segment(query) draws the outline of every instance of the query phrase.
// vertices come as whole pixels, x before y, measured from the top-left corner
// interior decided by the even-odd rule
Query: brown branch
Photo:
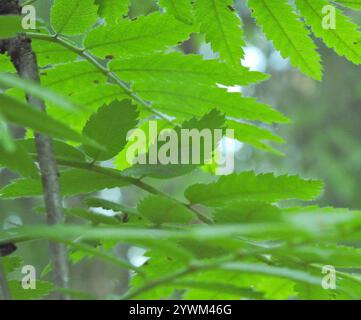
[[[59,176],[52,146],[52,139],[46,135],[35,133],[35,139],[39,165],[41,174],[44,196],[44,200],[47,213],[47,223],[50,224],[64,223],[64,217],[59,185]],[[40,84],[37,61],[31,46],[31,40],[24,35],[20,35],[14,38],[3,41],[0,45],[0,51],[7,51],[20,77]],[[68,288],[68,282],[69,274],[66,247],[61,244],[50,242],[50,257],[53,269],[53,281],[57,287]],[[2,1],[0,7],[0,14],[20,14],[20,9],[19,0]],[[26,98],[29,103],[40,110],[46,113],[46,107],[43,101],[31,95],[27,95]],[[56,295],[56,299],[63,299],[67,298],[59,291]]]

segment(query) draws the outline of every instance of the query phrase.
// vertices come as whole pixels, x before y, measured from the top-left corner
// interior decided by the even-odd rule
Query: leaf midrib
[[[291,39],[286,31],[273,13],[272,11],[266,3],[265,0],[257,0],[262,2],[264,6],[272,17],[273,19],[279,27],[287,39],[289,43],[291,43],[292,46],[294,50],[301,59],[303,62],[303,63],[312,75],[314,72],[297,48]]]
[[[347,44],[347,42],[343,41],[343,39],[337,32],[337,27],[336,29],[329,29],[329,31],[331,30],[332,34],[337,37],[338,40],[342,43],[351,51],[361,60],[361,55]],[[313,4],[310,4],[308,0],[302,0],[309,6],[316,16],[322,20],[322,17],[320,16],[312,5]]]

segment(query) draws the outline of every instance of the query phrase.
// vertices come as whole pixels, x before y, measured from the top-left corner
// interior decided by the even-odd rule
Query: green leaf
[[[193,118],[179,126],[173,128],[177,135],[176,141],[172,140],[165,142],[161,141],[157,141],[156,150],[158,155],[161,148],[165,145],[169,146],[170,142],[172,148],[176,148],[178,151],[178,159],[177,163],[162,164],[159,161],[155,164],[150,163],[150,151],[145,156],[146,162],[145,164],[139,163],[135,164],[131,167],[124,170],[125,174],[137,177],[146,176],[161,179],[167,179],[187,174],[212,159],[213,151],[218,145],[220,139],[214,135],[214,129],[223,130],[224,128],[225,117],[218,110],[214,109],[200,118]],[[189,164],[182,164],[181,154],[187,149],[183,150],[182,137],[181,131],[185,129],[191,130],[193,129],[202,132],[202,130],[207,129],[211,131],[212,145],[211,153],[205,153],[206,150],[204,141],[199,134],[199,159],[198,163],[192,164],[193,154],[193,147],[197,142],[197,137],[193,137],[190,135],[188,142]],[[158,138],[157,137],[148,137],[148,145],[156,143],[152,139]],[[158,136],[161,133],[157,132]]]
[[[50,282],[39,280],[36,281],[36,289],[26,290],[24,290],[23,286],[22,288],[21,281],[17,280],[10,280],[12,281],[8,281],[9,291],[10,289],[12,299],[17,300],[33,300],[42,298],[50,294],[54,289],[54,285]]]
[[[185,191],[185,195],[192,204],[203,204],[207,206],[222,206],[233,201],[246,200],[270,202],[292,199],[311,200],[318,196],[323,188],[323,184],[319,181],[311,180],[303,180],[297,176],[292,176],[284,175],[276,177],[270,173],[257,175],[252,172],[245,172],[238,174],[232,174],[227,176],[223,176],[216,182],[209,184],[198,184],[191,186]]]
[[[26,151],[26,149],[21,146],[18,142],[15,142],[15,151],[9,152],[0,145],[0,166],[4,166],[11,170],[17,172],[23,176],[28,177],[38,177],[38,170],[33,161]]]
[[[336,286],[335,290],[325,290],[322,286],[311,286],[305,283],[299,283],[295,286],[295,290],[298,294],[298,299],[309,300],[359,300],[361,293],[360,278],[351,274],[346,274],[342,272],[338,272],[336,268]],[[322,274],[322,268],[318,268],[304,267],[307,268],[308,272],[312,273],[316,275],[320,275],[325,276],[325,274]]]
[[[15,145],[12,137],[10,133],[9,132],[8,127],[1,113],[0,114],[0,147],[3,147],[6,152],[11,152],[15,151]]]
[[[54,287],[52,283],[40,280],[36,280],[36,288],[34,289],[25,290],[22,286],[22,280],[24,275],[21,273],[21,269],[25,264],[22,258],[15,256],[9,256],[2,259],[3,268],[7,281],[7,285],[9,289],[12,300],[19,300],[40,299],[46,296],[53,291]]]
[[[325,16],[322,12],[324,7],[329,4],[329,1],[321,0],[297,0],[296,3],[300,12],[305,19],[307,25],[311,26],[313,33],[318,37],[322,38],[326,45],[330,48],[334,49],[337,54],[341,56],[345,56],[348,60],[356,64],[361,64],[361,32],[358,31],[359,26],[349,20],[349,18],[343,15],[341,11],[335,8],[336,12],[335,21],[336,24],[335,29],[325,29],[323,26],[323,20]]]
[[[13,228],[10,230],[0,231],[0,243],[16,242],[23,241],[24,238],[35,239],[43,238],[50,239],[66,239],[76,238],[81,235],[84,240],[105,240],[130,242],[135,241],[152,240],[160,242],[165,241],[173,242],[194,241],[194,247],[198,242],[201,244],[217,244],[229,249],[228,241],[239,240],[239,247],[246,245],[248,241],[241,241],[239,237],[250,239],[252,244],[256,246],[257,252],[264,250],[266,255],[270,253],[270,247],[261,243],[257,245],[256,239],[267,240],[273,239],[284,240],[295,239],[308,242],[313,241],[320,242],[335,239],[335,235],[342,236],[345,241],[355,239],[358,235],[360,225],[359,220],[359,213],[352,215],[342,215],[343,221],[337,220],[328,223],[325,227],[319,224],[319,216],[309,216],[309,225],[300,223],[300,221],[293,221],[290,223],[274,223],[270,222],[254,224],[208,225],[191,224],[186,228],[161,229],[147,228],[147,232],[144,232],[144,228],[127,228],[91,227],[82,225],[52,226],[43,225],[39,226]],[[346,223],[353,224],[359,222],[351,228],[347,228],[348,234],[340,232],[340,228],[344,228]],[[231,247],[234,247],[234,243],[231,243]]]
[[[21,16],[13,15],[1,15],[0,18],[0,39],[5,38],[10,38],[16,36],[17,33],[20,33],[24,31],[22,28],[21,22],[22,18]]]
[[[98,8],[94,4],[94,0],[55,0],[54,4],[51,11],[51,23],[54,30],[59,34],[74,35],[80,34],[84,32],[92,26],[96,22],[97,16],[97,12]]]
[[[332,265],[336,268],[361,268],[361,262],[359,258],[361,253],[361,249],[353,247],[341,245],[325,245],[321,244],[319,245],[309,245],[299,246],[291,248],[282,247],[273,251],[273,253],[279,257],[283,257],[286,262],[290,257],[294,257],[306,263],[313,264]]]
[[[217,108],[228,116],[248,120],[258,120],[266,123],[279,122],[287,122],[288,120],[284,115],[265,104],[257,102],[256,99],[249,97],[244,97],[239,93],[228,93],[224,88],[190,85],[179,83],[175,83],[155,82],[137,83],[134,86],[134,91],[147,100],[152,101],[157,109],[169,115],[178,117],[180,119],[187,119],[197,116],[201,116],[213,109]]]
[[[158,164],[136,164],[124,170],[124,174],[134,177],[138,177],[139,178],[144,176],[157,179],[169,179],[181,176],[189,173],[195,170],[196,166],[189,165],[185,165],[177,164],[179,165],[171,164],[166,165]]]
[[[242,123],[237,121],[229,120],[227,122],[227,127],[234,130],[234,138],[242,142],[248,143],[259,149],[274,153],[278,155],[282,155],[282,153],[265,143],[266,140],[273,141],[279,143],[284,143],[284,140],[280,137],[265,129],[246,123]]]
[[[210,42],[214,50],[219,52],[222,59],[223,59],[233,66],[238,67],[241,63],[241,59],[243,56],[243,51],[242,46],[245,46],[243,34],[241,27],[241,21],[237,14],[230,9],[233,4],[233,0],[197,0],[195,6],[196,21],[200,23],[202,33],[206,34],[206,40]]]
[[[20,257],[15,255],[11,255],[11,256],[2,257],[2,264],[5,275],[6,275],[12,272],[21,267],[23,263],[23,259]]]
[[[125,100],[121,101],[115,101],[109,105],[106,105],[101,108],[94,114],[89,119],[83,130],[83,134],[91,138],[96,141],[107,150],[99,151],[98,149],[88,146],[84,147],[86,153],[96,161],[103,161],[112,158],[118,154],[126,144],[127,140],[126,139],[128,132],[135,127],[137,123],[138,113],[135,106],[131,102],[130,100]]]
[[[267,38],[273,41],[275,48],[280,51],[283,58],[290,58],[291,64],[299,69],[308,76],[318,80],[322,79],[322,67],[320,63],[320,57],[316,50],[316,47],[298,16],[294,13],[291,5],[285,0],[273,0],[272,4],[265,0],[248,0],[249,7],[252,9],[252,14],[256,20],[257,24],[261,26]]]
[[[214,281],[207,281],[183,280],[179,280],[172,283],[168,283],[168,285],[173,286],[179,289],[187,289],[187,295],[189,298],[189,290],[195,299],[200,300],[211,300],[216,299],[214,295],[220,295],[222,298],[222,300],[226,300],[224,297],[228,295],[236,299],[241,297],[244,298],[261,299],[263,298],[263,294],[254,290],[253,288],[240,287],[231,283],[224,283],[220,281],[223,279],[214,279]],[[208,294],[204,295],[205,290]]]
[[[320,286],[321,281],[321,277],[319,278],[312,275],[306,272],[300,270],[290,269],[279,267],[272,266],[264,264],[249,263],[235,262],[230,262],[232,263],[227,263],[220,266],[220,269],[227,270],[231,270],[253,274],[253,273],[266,275],[290,279],[295,281],[302,282],[316,286]]]
[[[198,55],[183,55],[179,53],[172,53],[168,54],[156,54],[143,57],[135,57],[128,59],[120,59],[111,61],[110,65],[110,69],[114,71],[124,80],[132,82],[152,82],[159,81],[166,82],[187,83],[194,82],[198,84],[213,86],[217,84],[230,85],[245,85],[267,79],[267,75],[257,72],[251,72],[247,69],[241,67],[236,70],[217,60],[204,60]]]
[[[131,0],[95,0],[95,4],[97,4],[99,8],[98,11],[99,16],[105,19],[107,23],[107,24],[111,24],[118,23],[121,18],[128,13]]]
[[[2,72],[15,73],[16,73],[16,70],[10,59],[5,55],[0,55],[0,69]]]
[[[85,47],[93,53],[103,58],[107,57],[118,58],[123,58],[136,55],[142,55],[152,53],[156,51],[164,50],[171,45],[176,45],[179,41],[184,40],[188,37],[191,30],[186,25],[175,19],[171,15],[154,13],[147,16],[141,17],[134,21],[124,19],[116,25],[99,27],[89,33],[85,40]]]
[[[167,12],[167,13],[171,14],[177,19],[187,24],[192,24],[193,22],[193,15],[191,1],[189,0],[160,0],[159,2],[161,6],[165,8]]]
[[[103,105],[112,103],[114,100],[118,100],[129,99],[129,95],[125,94],[118,86],[110,84],[101,84],[97,85],[93,84],[94,85],[85,86],[78,91],[71,94],[71,99],[76,103],[86,106],[85,110],[82,110],[80,115],[52,108],[49,108],[49,114],[54,117],[65,120],[68,125],[72,128],[79,132],[81,132],[83,129],[90,116],[99,109]],[[96,87],[96,90],[93,88]]]
[[[85,61],[75,61],[64,64],[57,65],[51,68],[47,68],[41,72],[41,81],[43,86],[53,91],[58,92],[64,96],[72,97],[73,95],[82,91],[83,91],[90,86],[93,91],[98,85],[107,84],[107,79],[99,69]]]
[[[83,152],[76,148],[70,145],[58,140],[52,140],[53,150],[56,158],[79,161],[85,161],[85,155]],[[21,139],[16,142],[22,147],[30,154],[33,156],[37,156],[37,153],[35,145],[35,140],[33,139]]]
[[[254,201],[239,201],[229,204],[222,208],[218,208],[213,214],[214,221],[218,224],[245,223],[260,223],[268,221],[272,221],[274,222],[281,221],[282,218],[281,211],[278,207],[265,203]]]
[[[148,143],[146,143],[142,152],[147,153],[149,150],[149,146],[156,141],[155,140],[159,134],[163,129],[167,129],[172,127],[172,124],[168,122],[164,119],[157,119],[156,126],[157,132],[151,130],[151,125],[155,123],[151,121],[146,121],[138,124],[137,129],[142,130]],[[132,166],[134,160],[137,156],[137,153],[130,154],[129,149],[133,146],[135,137],[137,136],[137,131],[133,131],[133,133],[129,137],[127,144],[124,148],[118,155],[114,162],[116,168],[120,170],[124,170]],[[145,116],[141,114],[143,117]],[[139,170],[142,171],[142,169]]]
[[[161,275],[171,274],[181,268],[183,266],[175,259],[174,259],[171,253],[167,254],[161,254],[151,251],[146,253],[147,261],[141,266],[141,270],[146,274],[146,278],[152,280],[156,280]],[[163,286],[158,286],[150,290],[142,293],[136,296],[137,299],[141,299],[145,300],[150,299],[169,299],[175,287]],[[131,279],[131,286],[135,289],[144,285],[144,279],[137,275]]]
[[[31,81],[23,79],[17,76],[9,74],[0,73],[0,84],[5,86],[12,87],[19,89],[30,95],[34,96],[40,99],[51,102],[57,107],[70,111],[74,112],[76,113],[79,107],[74,105],[71,101],[66,98],[55,93]]]
[[[68,196],[93,192],[108,188],[122,187],[128,185],[128,183],[119,179],[110,177],[102,174],[101,173],[91,172],[87,170],[75,169],[60,172],[60,187],[62,195]],[[14,181],[0,190],[0,196],[3,198],[13,198],[37,196],[42,195],[42,187],[40,179],[19,179]]]
[[[185,294],[184,299],[197,299],[218,300],[247,298],[262,299],[282,299],[286,300],[296,295],[293,289],[295,282],[284,278],[279,278],[263,275],[242,273],[237,271],[223,270],[208,270],[201,273],[195,274],[190,277],[185,278],[188,279],[193,279],[200,282],[205,283],[212,281],[212,279],[217,279],[217,281],[222,281],[220,284],[228,285],[230,283],[235,286],[242,288],[252,288],[253,294],[244,292],[245,296],[240,297],[240,294],[230,292],[226,293],[219,290],[218,292],[191,289]]]
[[[336,0],[335,2],[339,3],[340,4],[351,8],[355,10],[361,10],[361,1],[359,0]]]
[[[77,58],[77,54],[64,47],[59,44],[51,42],[47,42],[40,40],[32,39],[32,50],[36,53],[38,65],[41,67],[43,67],[60,63],[68,63],[75,60]]]
[[[158,225],[165,223],[188,223],[196,218],[194,214],[188,209],[177,202],[169,198],[162,196],[155,195],[151,195],[141,201],[138,206],[138,211],[146,218],[150,221]]]
[[[8,121],[31,129],[35,131],[49,135],[56,138],[78,142],[82,142],[88,145],[99,147],[99,145],[90,139],[81,135],[75,131],[69,128],[64,124],[52,118],[45,113],[40,111],[34,107],[3,94],[0,94],[0,111]]]

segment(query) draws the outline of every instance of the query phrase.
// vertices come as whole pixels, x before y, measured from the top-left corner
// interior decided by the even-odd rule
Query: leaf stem
[[[74,241],[70,241],[64,240],[62,242],[70,246],[93,255],[99,259],[112,264],[118,267],[123,269],[127,269],[135,271],[141,276],[144,277],[144,272],[139,268],[124,260],[122,260],[114,256],[103,251],[98,250],[89,245],[82,243]]]
[[[209,269],[216,268],[221,265],[227,262],[231,262],[240,257],[240,253],[236,253],[236,254],[222,258],[218,259],[217,261],[213,261],[205,263],[199,261],[195,261],[190,265],[179,270],[173,273],[171,273],[163,277],[147,282],[142,286],[130,291],[121,297],[121,300],[128,300],[133,298],[139,295],[156,287],[175,280],[179,278],[190,274]]]
[[[111,177],[116,178],[129,183],[149,193],[156,195],[162,196],[172,200],[176,202],[190,210],[203,222],[207,224],[213,224],[213,220],[206,215],[197,211],[190,205],[182,202],[178,200],[171,197],[167,194],[140,180],[123,174],[119,171],[114,169],[102,167],[97,165],[84,162],[69,160],[61,158],[56,158],[57,164],[64,165],[70,167],[83,169],[99,173]]]
[[[124,300],[129,300],[143,293],[152,289],[165,283],[172,282],[176,279],[177,279],[186,275],[200,270],[196,269],[192,269],[189,267],[187,267],[165,276],[152,281],[150,281],[146,283],[142,286],[133,290],[130,291],[124,295],[119,299]]]
[[[66,39],[58,35],[54,35],[35,33],[27,32],[27,36],[33,39],[41,40],[56,43],[73,52],[80,56],[86,60],[94,66],[102,73],[111,80],[123,90],[126,94],[148,110],[155,115],[161,118],[172,125],[174,123],[167,116],[156,110],[152,108],[151,104],[140,97],[135,93],[132,90],[127,83],[120,79],[116,74],[106,67],[102,65],[98,58],[93,55],[86,50],[86,48],[81,48],[71,43]]]

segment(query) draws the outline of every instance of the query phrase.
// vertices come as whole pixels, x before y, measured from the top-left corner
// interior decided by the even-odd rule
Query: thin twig
[[[94,56],[90,53],[84,48],[80,48],[70,42],[64,38],[58,35],[54,35],[35,33],[28,32],[27,36],[33,39],[41,40],[56,43],[73,52],[80,56],[86,60],[94,66],[102,73],[111,80],[117,85],[130,97],[136,101],[149,111],[167,122],[171,124],[174,124],[169,118],[152,107],[152,105],[133,92],[126,82],[122,81],[116,74],[106,67],[99,62],[98,58]]]
[[[119,179],[120,180],[131,184],[149,193],[165,197],[171,200],[176,202],[182,206],[193,212],[201,221],[207,224],[213,224],[213,220],[206,215],[202,213],[197,211],[190,205],[182,202],[176,199],[148,184],[138,179],[122,174],[121,171],[116,170],[109,168],[102,167],[94,164],[90,164],[85,162],[74,161],[61,158],[56,158],[57,163],[60,165],[64,165],[70,167],[82,169],[99,173],[110,177]]]
[[[107,253],[103,251],[98,250],[95,248],[86,244],[74,241],[63,240],[62,242],[68,245],[77,249],[88,253],[105,262],[108,262],[122,269],[127,269],[132,270],[136,272],[142,276],[144,276],[144,272],[139,268],[133,265],[129,262],[118,258],[113,255]]]
[[[166,283],[171,283],[176,280],[187,275],[198,272],[206,270],[214,269],[227,262],[231,262],[240,257],[239,253],[222,258],[217,261],[208,262],[204,263],[205,262],[199,262],[195,261],[190,265],[186,267],[157,279],[147,282],[143,285],[130,291],[121,297],[121,300],[128,300],[133,298],[156,287],[160,286]]]

